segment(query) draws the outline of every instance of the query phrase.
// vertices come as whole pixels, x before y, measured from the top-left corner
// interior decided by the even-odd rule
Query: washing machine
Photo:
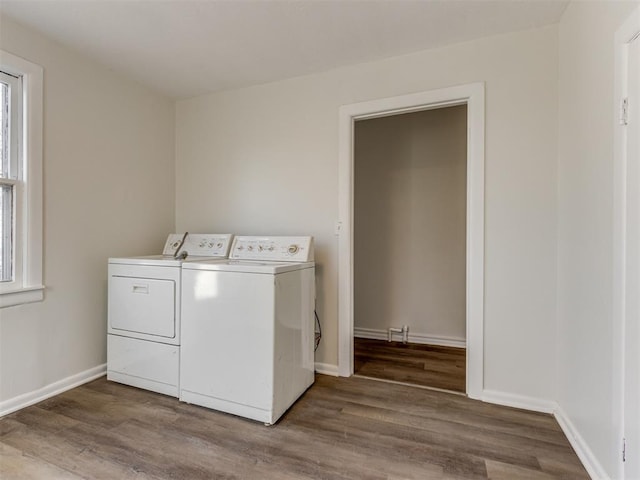
[[[180,367],[180,400],[270,424],[275,423],[280,417],[314,381],[314,333],[315,269],[312,237],[262,237],[238,236],[234,240],[228,260],[220,262],[199,261],[183,264],[182,343]]]
[[[177,397],[179,393],[179,375],[181,308],[181,268],[186,263],[203,260],[213,261],[227,259],[233,236],[229,234],[170,234],[167,240],[162,255],[110,258],[108,265],[108,321],[107,344],[107,379],[117,382]]]

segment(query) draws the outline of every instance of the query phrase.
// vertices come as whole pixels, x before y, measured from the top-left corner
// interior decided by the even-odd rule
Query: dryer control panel
[[[176,253],[187,252],[188,256],[206,256],[227,258],[232,242],[233,234],[187,234],[183,244],[181,244],[184,234],[170,234],[167,239],[162,255],[175,255]]]
[[[309,236],[236,236],[233,242],[229,258],[241,260],[250,260],[304,262],[309,262],[314,260],[313,237]]]

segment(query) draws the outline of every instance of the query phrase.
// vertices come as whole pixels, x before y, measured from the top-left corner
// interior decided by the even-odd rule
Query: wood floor
[[[0,419],[0,478],[5,479],[194,479],[350,479],[488,479],[499,480],[588,479],[587,474],[552,416],[482,403],[462,396],[354,377],[340,378],[318,375],[314,385],[275,426],[267,427],[262,424],[180,402],[173,398],[109,382],[102,378]]]
[[[357,375],[401,382],[459,392],[466,393],[466,349],[417,344],[404,344],[400,342],[388,342],[384,340],[377,340],[358,338],[354,338],[354,371]]]

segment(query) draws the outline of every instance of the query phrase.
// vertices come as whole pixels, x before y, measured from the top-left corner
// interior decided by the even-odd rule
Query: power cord
[[[314,352],[317,350],[320,343],[322,337],[322,333],[320,321],[318,316],[317,311],[314,310],[315,319],[317,327],[317,331],[315,333],[315,343]]]

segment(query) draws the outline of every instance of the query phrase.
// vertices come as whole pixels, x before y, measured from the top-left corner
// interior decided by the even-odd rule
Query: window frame
[[[43,270],[43,194],[42,190],[43,130],[43,67],[0,49],[0,70],[10,75],[22,77],[22,111],[18,168],[18,176],[15,180],[14,193],[13,257],[13,282],[0,282],[0,308],[40,301],[44,299]]]

